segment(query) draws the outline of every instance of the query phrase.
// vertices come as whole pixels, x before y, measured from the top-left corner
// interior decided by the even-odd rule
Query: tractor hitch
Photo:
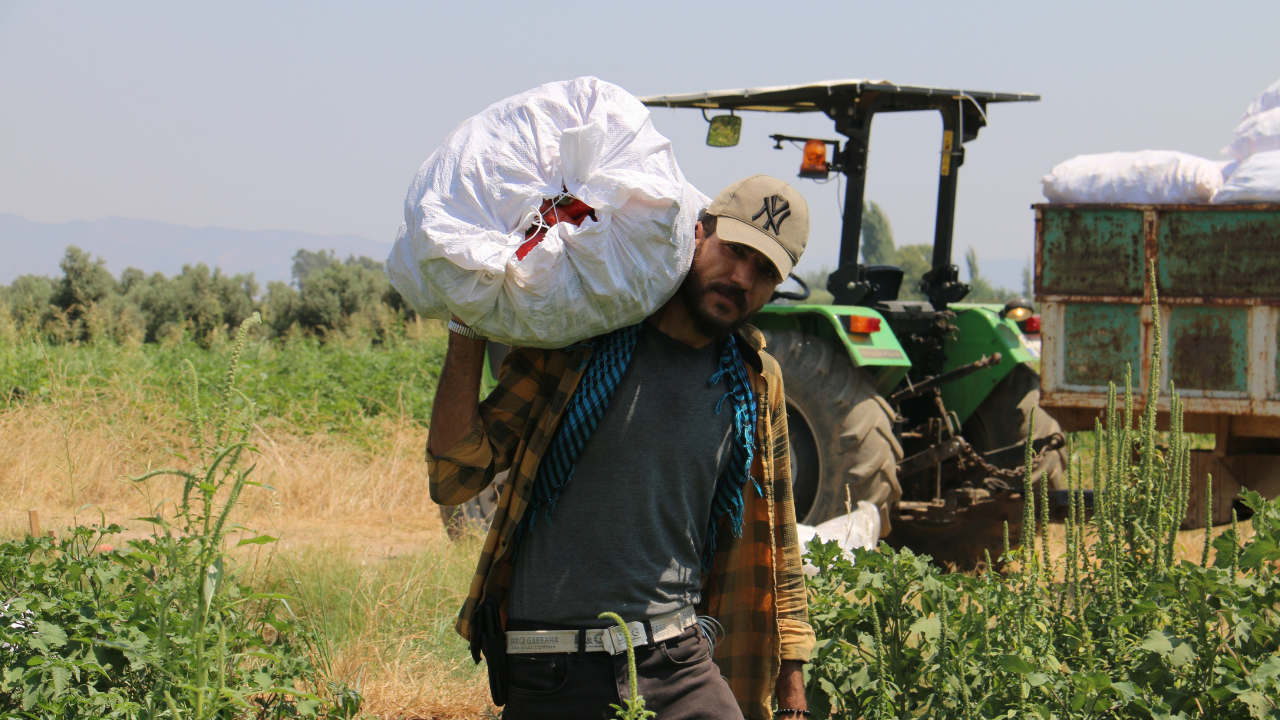
[[[908,387],[891,395],[888,401],[895,403],[921,395],[945,384],[960,379],[980,370],[999,364],[1003,358],[1001,353],[997,352],[990,356],[985,356],[978,360],[933,377],[927,379],[920,383],[912,385],[908,379]]]

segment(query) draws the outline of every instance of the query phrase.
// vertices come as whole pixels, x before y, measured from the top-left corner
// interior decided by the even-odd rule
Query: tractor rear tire
[[[1020,488],[1012,493],[996,493],[992,498],[956,513],[953,520],[947,522],[899,521],[889,543],[896,547],[906,546],[918,553],[932,556],[936,562],[966,570],[984,566],[987,551],[994,563],[1003,550],[1005,523],[1009,528],[1010,546],[1017,546],[1021,539],[1024,502]],[[1029,422],[1034,415],[1034,439],[1039,440],[1061,432],[1060,425],[1040,405],[1040,376],[1026,364],[1020,364],[999,383],[962,427],[962,435],[976,451],[982,453],[1026,442]],[[1041,473],[1047,473],[1049,491],[1064,488],[1067,450],[1059,448],[1045,453],[1034,466],[1034,487],[1038,492]]]
[[[888,508],[902,496],[895,469],[904,454],[892,430],[893,410],[876,390],[871,375],[853,365],[846,352],[828,341],[794,330],[765,330],[766,350],[781,366],[787,410],[793,490],[797,521],[811,526],[845,514],[862,499],[880,508],[883,537],[890,529]]]
[[[439,506],[441,519],[450,540],[455,541],[471,532],[485,533],[489,530],[494,509],[500,496],[507,473],[506,470],[496,476],[492,483],[474,498],[456,506]]]
[[[983,453],[1021,443],[1025,445],[1031,420],[1034,415],[1034,440],[1040,440],[1062,432],[1059,423],[1040,406],[1040,375],[1026,364],[1018,364],[994,389],[962,427],[962,434],[977,452]],[[1034,479],[1037,489],[1042,473],[1047,473],[1049,491],[1065,489],[1067,458],[1065,447],[1046,452],[1034,466]]]

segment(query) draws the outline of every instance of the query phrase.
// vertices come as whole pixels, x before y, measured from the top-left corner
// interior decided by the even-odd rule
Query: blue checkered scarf
[[[590,343],[592,356],[577,389],[570,399],[563,418],[536,473],[528,508],[516,530],[514,541],[517,545],[524,534],[531,531],[539,514],[543,513],[549,523],[560,493],[572,477],[575,464],[607,408],[628,366],[643,324],[636,324],[593,339]],[[735,440],[727,466],[716,481],[710,516],[702,554],[702,572],[709,573],[715,551],[719,519],[727,516],[734,536],[741,537],[743,521],[743,489],[750,475],[756,436],[757,404],[736,336],[731,336],[721,344],[719,368],[708,380],[709,387],[724,382],[728,389],[715,406],[718,415],[727,400],[732,400]],[[752,481],[757,493],[763,495],[760,485]]]

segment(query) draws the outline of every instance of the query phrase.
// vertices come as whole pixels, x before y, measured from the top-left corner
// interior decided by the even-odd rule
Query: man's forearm
[[[479,395],[485,351],[485,340],[468,338],[450,332],[448,350],[432,407],[428,448],[433,455],[442,455],[467,436],[479,420]]]
[[[775,695],[779,709],[808,710],[803,679],[803,662],[791,660],[785,660],[781,662],[780,670],[775,690]]]

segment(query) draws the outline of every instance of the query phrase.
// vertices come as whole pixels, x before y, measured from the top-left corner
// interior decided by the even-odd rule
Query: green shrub
[[[1175,539],[1186,510],[1190,483],[1190,438],[1182,433],[1182,406],[1175,392],[1168,445],[1157,443],[1156,403],[1148,403],[1134,431],[1132,387],[1126,379],[1123,416],[1118,415],[1114,383],[1094,456],[1095,514],[1086,520],[1080,489],[1082,469],[1075,463],[1068,470],[1073,500],[1066,526],[1066,556],[1052,561],[1047,540],[1047,497],[1027,499],[1024,523],[1029,541],[1003,555],[1015,568],[1004,576],[989,568],[979,577],[943,573],[926,558],[882,545],[878,551],[856,551],[851,563],[834,543],[810,543],[811,560],[820,570],[810,583],[810,616],[820,641],[808,672],[808,693],[815,715],[836,718],[995,717],[1086,718],[1280,718],[1280,580],[1274,563],[1280,559],[1280,500],[1267,502],[1251,491],[1242,498],[1253,514],[1254,537],[1242,546],[1236,527],[1211,542],[1217,553],[1211,566],[1208,532],[1201,563],[1176,560]],[[1157,397],[1159,362],[1153,362],[1147,398]],[[1154,356],[1158,358],[1160,340],[1157,314]],[[1029,441],[1026,486],[1032,485]]]
[[[140,718],[318,717],[351,717],[359,710],[360,698],[354,691],[326,681],[316,664],[323,664],[326,650],[311,630],[296,621],[287,594],[255,592],[227,551],[227,534],[238,528],[228,521],[245,487],[252,487],[250,456],[256,451],[248,441],[256,409],[236,384],[239,357],[254,317],[242,323],[219,391],[211,404],[204,399],[194,365],[188,364],[186,403],[193,453],[186,468],[156,469],[132,480],[146,493],[153,478],[168,476],[181,482],[173,500],[159,503],[151,517],[142,519],[156,527],[152,536],[116,549],[103,546],[102,540],[122,530],[117,526],[73,529],[66,539],[36,538],[0,545],[0,713],[3,717]],[[259,535],[242,538],[237,546],[270,544],[275,538]]]

